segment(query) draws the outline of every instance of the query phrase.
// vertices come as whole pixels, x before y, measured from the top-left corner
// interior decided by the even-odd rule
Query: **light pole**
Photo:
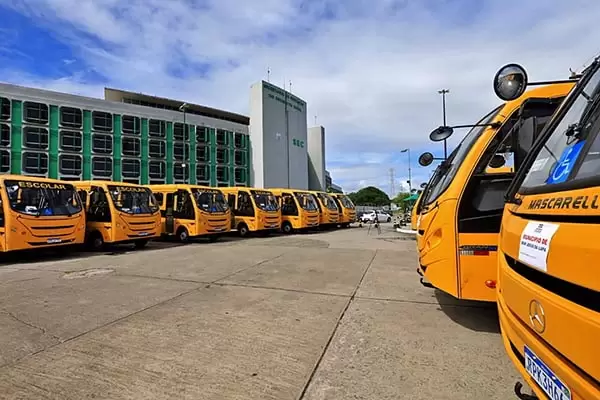
[[[189,107],[189,103],[183,103],[179,108],[179,109],[183,114],[183,121],[184,139],[187,139],[189,135],[189,130],[186,124],[186,111]],[[186,174],[187,171],[186,164],[182,162],[181,166],[183,170],[184,176],[184,183],[188,183],[188,177]],[[185,158],[185,153],[184,156]]]
[[[410,153],[410,148],[407,148],[402,150],[401,149],[401,153],[408,153],[408,175],[409,193],[413,194],[412,193],[412,185],[411,172]]]
[[[443,126],[446,126],[446,103],[445,98],[446,94],[450,92],[450,90],[448,89],[440,89],[442,90],[438,90],[438,93],[442,95],[443,115]],[[447,141],[445,138],[443,142],[444,146],[444,158],[447,159]]]

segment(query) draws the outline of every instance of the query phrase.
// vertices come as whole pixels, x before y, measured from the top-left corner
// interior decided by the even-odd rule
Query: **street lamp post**
[[[409,193],[413,194],[412,193],[412,188],[411,169],[410,152],[410,148],[406,148],[406,149],[401,150],[401,153],[408,153],[408,175]]]
[[[442,95],[443,115],[443,126],[446,126],[446,103],[445,98],[446,94],[450,92],[450,90],[448,89],[442,89],[437,92]],[[443,142],[444,146],[444,157],[446,160],[447,156],[447,141],[445,138]]]
[[[189,107],[189,103],[183,103],[179,108],[179,109],[183,114],[183,120],[184,138],[187,138],[189,135],[189,128],[187,127],[186,120],[186,111]],[[188,166],[184,163],[182,163],[181,166],[183,170],[184,178],[184,183],[188,183],[189,177],[187,174],[189,173],[188,169],[186,167]]]

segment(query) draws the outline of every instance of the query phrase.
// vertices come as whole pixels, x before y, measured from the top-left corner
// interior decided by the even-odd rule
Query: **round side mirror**
[[[495,154],[490,161],[488,165],[492,168],[499,168],[505,165],[506,161],[504,157],[503,156],[499,154]]]
[[[427,182],[424,182],[420,184],[420,187],[423,189],[427,186]]]
[[[493,84],[495,94],[501,99],[505,101],[514,100],[518,98],[525,92],[528,82],[528,77],[524,68],[517,64],[509,64],[502,67],[495,76]]]
[[[418,162],[421,166],[425,167],[431,165],[434,160],[434,158],[433,154],[429,152],[425,152],[419,156]]]
[[[442,141],[450,137],[453,133],[453,128],[446,126],[440,126],[431,132],[429,136],[431,141],[437,142]]]

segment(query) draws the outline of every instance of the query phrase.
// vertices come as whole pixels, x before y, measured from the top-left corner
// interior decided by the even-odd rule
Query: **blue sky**
[[[169,97],[248,114],[250,84],[266,77],[267,68],[271,69],[271,81],[280,85],[291,80],[293,92],[308,102],[308,125],[315,122],[326,127],[327,164],[334,180],[349,191],[371,184],[389,192],[389,168],[395,168],[396,191],[407,178],[407,154],[399,151],[410,147],[414,186],[428,178],[430,170],[417,165],[418,154],[428,150],[441,157],[443,145],[429,142],[428,133],[442,122],[440,88],[449,88],[447,111],[449,123],[473,123],[500,102],[494,96],[490,83],[499,66],[509,62],[523,63],[532,79],[566,78],[569,68],[579,69],[600,51],[600,32],[594,29],[600,10],[600,2],[593,0],[547,1],[485,0],[257,0],[129,0],[0,0],[0,81],[102,98],[104,85]],[[457,131],[448,143],[451,151],[466,131]]]

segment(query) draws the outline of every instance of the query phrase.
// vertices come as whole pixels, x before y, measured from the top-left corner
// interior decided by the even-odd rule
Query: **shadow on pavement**
[[[440,306],[440,310],[446,314],[451,320],[468,329],[479,332],[500,333],[498,315],[496,303],[462,300],[458,300],[447,294],[442,291],[435,289],[435,296]]]
[[[29,264],[42,262],[66,260],[91,257],[102,255],[117,255],[136,252],[152,251],[172,247],[180,246],[181,244],[172,242],[152,241],[143,249],[135,249],[132,244],[127,244],[107,246],[105,250],[99,251],[91,251],[86,249],[83,245],[67,246],[55,248],[51,248],[15,251],[10,253],[0,254],[0,266],[9,266],[13,264]]]

